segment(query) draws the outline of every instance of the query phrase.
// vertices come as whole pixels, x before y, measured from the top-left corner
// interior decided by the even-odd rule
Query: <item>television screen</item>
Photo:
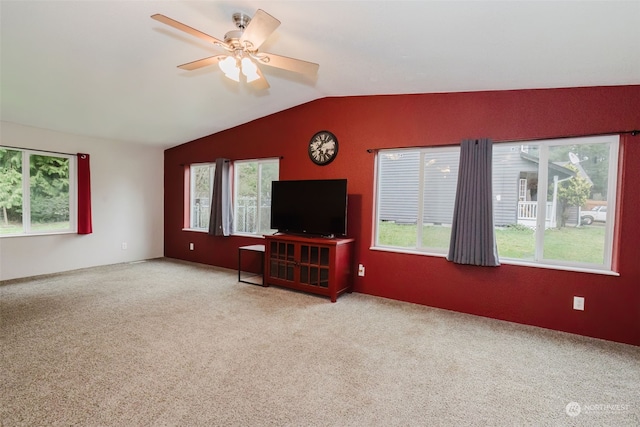
[[[347,195],[347,179],[329,179],[327,180],[305,180],[273,181],[272,186],[271,215],[271,228],[281,232],[327,236],[341,236],[346,235]]]

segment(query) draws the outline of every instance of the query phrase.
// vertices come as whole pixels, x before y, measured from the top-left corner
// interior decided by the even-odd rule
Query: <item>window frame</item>
[[[459,158],[460,145],[451,145],[449,146],[419,147],[409,147],[401,149],[389,149],[379,150],[376,155],[375,188],[375,213],[374,218],[373,249],[404,253],[415,253],[432,256],[446,256],[448,252],[448,248],[441,248],[433,246],[423,246],[423,228],[417,225],[420,221],[424,219],[425,175],[425,157],[430,153],[437,152],[444,153],[456,151]],[[418,172],[417,204],[416,209],[417,214],[416,227],[416,243],[415,247],[406,247],[383,245],[379,243],[379,234],[376,228],[380,222],[381,203],[380,196],[381,192],[380,177],[380,163],[381,155],[400,156],[405,152],[417,152],[419,157],[418,161],[420,166]]]
[[[254,232],[238,231],[237,211],[239,198],[238,193],[240,186],[238,182],[239,178],[238,172],[240,168],[238,166],[243,164],[252,163],[257,163],[258,167],[257,184],[258,184],[257,193],[257,214],[255,222],[259,225],[261,222],[260,206],[262,198],[261,184],[262,180],[262,166],[265,164],[276,164],[278,167],[278,179],[279,181],[280,164],[280,160],[279,156],[274,158],[266,158],[239,160],[233,161],[233,207],[234,217],[232,234],[234,235],[248,237],[258,237],[262,238],[264,232],[270,232],[276,230],[262,230],[258,229]]]
[[[502,143],[498,142],[494,144],[523,145],[546,147],[540,150],[545,153],[539,157],[538,174],[545,177],[539,176],[538,188],[547,188],[548,180],[548,168],[541,167],[549,162],[548,151],[550,147],[576,145],[610,143],[607,170],[607,217],[603,247],[604,259],[602,264],[594,264],[583,262],[556,260],[544,258],[543,244],[544,246],[545,219],[544,215],[537,215],[536,220],[535,241],[536,249],[534,260],[500,257],[501,264],[521,265],[532,267],[585,272],[609,275],[620,275],[615,271],[616,237],[616,219],[620,194],[619,175],[622,162],[620,158],[620,135],[608,135],[588,137],[564,138]],[[396,247],[379,244],[379,231],[381,204],[381,181],[379,156],[392,153],[397,154],[419,151],[421,160],[420,178],[423,182],[423,152],[445,148],[458,147],[445,145],[429,147],[409,147],[401,149],[384,149],[377,151],[375,165],[374,198],[374,206],[372,242],[370,249],[374,250],[445,257],[448,251],[434,248],[424,248],[420,246],[421,242],[420,237],[421,227],[417,227],[416,247]],[[545,212],[547,199],[546,191],[543,197],[538,197],[537,202],[538,212]],[[417,208],[420,213],[423,205],[422,198],[424,190],[423,183],[418,183],[419,199]],[[494,192],[493,199],[497,197]]]
[[[210,200],[209,209],[211,209],[212,195],[216,166],[215,162],[203,162],[201,163],[195,163],[189,164],[189,184],[188,191],[189,193],[186,201],[188,204],[188,218],[186,230],[201,232],[208,232],[208,225],[206,228],[194,227],[194,201],[195,187],[196,183],[194,177],[194,168],[197,167],[209,166],[209,196]]]
[[[0,234],[0,238],[5,238],[35,236],[66,234],[77,234],[77,156],[71,154],[57,153],[32,149],[4,146],[0,146],[1,149],[21,152],[21,159],[22,175],[21,179],[22,189],[22,232],[9,234]],[[69,163],[68,178],[69,227],[62,229],[40,229],[36,231],[32,230],[31,217],[31,179],[30,168],[32,155],[67,159]]]
[[[500,257],[500,262],[521,265],[549,267],[577,271],[594,272],[617,275],[614,270],[615,234],[615,228],[616,214],[608,215],[605,225],[604,251],[604,260],[602,264],[592,264],[584,262],[577,262],[557,260],[544,258],[544,247],[545,217],[538,214],[536,218],[535,241],[535,260]],[[607,135],[601,136],[541,140],[527,143],[530,145],[538,145],[540,148],[539,165],[549,164],[549,147],[610,143],[607,179],[607,210],[613,213],[617,212],[617,204],[619,196],[618,180],[620,161],[619,157],[620,149],[620,135]],[[549,183],[548,168],[538,167],[538,188],[547,188]],[[545,212],[547,200],[546,192],[541,192],[545,196],[537,198],[537,212]],[[526,141],[519,143],[505,143],[511,145],[517,144],[527,145]],[[609,195],[613,196],[610,200]]]

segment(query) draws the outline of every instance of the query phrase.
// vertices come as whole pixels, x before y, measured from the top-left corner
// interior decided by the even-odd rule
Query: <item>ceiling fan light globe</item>
[[[224,73],[226,77],[239,83],[239,74],[240,72],[236,58],[232,56],[228,56],[218,63],[220,68]]]
[[[244,57],[241,62],[241,67],[243,75],[246,76],[247,82],[252,82],[260,78],[257,72],[257,67],[255,63],[250,59],[248,57]]]
[[[228,72],[225,72],[225,76],[230,79],[236,81],[234,82],[238,82],[240,81],[239,77],[240,71],[236,68],[235,70],[227,73]]]
[[[248,57],[244,57],[241,62],[242,70],[245,75],[247,75],[247,73],[252,73],[252,74],[257,72],[257,67],[253,61],[249,58]]]
[[[237,73],[238,69],[237,63],[235,58],[231,56],[227,56],[225,59],[221,60],[218,64],[220,68],[225,74],[225,75]]]

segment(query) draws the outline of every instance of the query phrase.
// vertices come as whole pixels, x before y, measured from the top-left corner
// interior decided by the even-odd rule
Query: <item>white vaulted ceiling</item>
[[[171,147],[319,98],[334,96],[422,93],[640,84],[640,1],[116,1],[1,1],[1,120],[76,134]],[[200,40],[149,18],[158,12],[220,39],[234,27],[231,17],[236,11],[252,15],[261,8],[282,22],[260,50],[319,63],[318,78],[312,79],[265,66],[261,68],[272,88],[257,92],[244,83],[231,82],[215,65],[195,71],[181,71],[177,65],[224,52]]]

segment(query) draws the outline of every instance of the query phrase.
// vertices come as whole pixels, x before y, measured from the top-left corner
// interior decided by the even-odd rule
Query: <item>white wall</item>
[[[96,266],[154,258],[163,256],[163,148],[80,136],[29,127],[0,121],[0,145],[73,153],[81,152],[90,154],[93,227],[93,233],[89,235],[66,234],[62,235],[12,237],[0,238],[0,280],[6,280]],[[127,250],[122,249],[122,242],[127,242]]]

